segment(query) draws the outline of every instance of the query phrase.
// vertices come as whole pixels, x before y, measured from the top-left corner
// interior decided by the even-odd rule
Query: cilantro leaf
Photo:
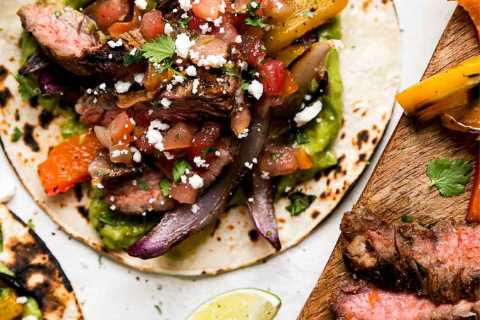
[[[165,195],[165,197],[169,196],[170,192],[170,185],[168,180],[164,178],[163,178],[160,183],[160,189],[164,197]]]
[[[470,174],[473,168],[472,164],[464,160],[450,160],[446,158],[441,158],[429,162],[427,166],[427,175],[431,181],[431,185],[436,186],[442,196],[449,197],[459,195],[465,191],[465,185],[470,181]]]
[[[288,196],[289,199],[291,203],[285,208],[290,212],[291,216],[297,216],[306,210],[316,198],[314,195],[307,195],[302,192],[295,192]]]
[[[264,18],[257,16],[253,16],[251,17],[247,17],[245,20],[245,24],[248,25],[255,27],[264,28],[265,28],[269,25],[264,22]]]
[[[151,42],[147,42],[142,48],[143,56],[147,59],[152,63],[161,64],[164,60],[172,58],[175,53],[176,48],[174,40],[169,36],[164,35]]]
[[[141,50],[137,50],[133,55],[129,53],[126,54],[123,58],[123,65],[126,67],[128,67],[139,62],[143,59],[143,53]]]
[[[215,153],[218,149],[214,147],[206,147],[202,149],[202,155],[205,156],[206,156],[211,153]]]
[[[187,29],[190,21],[191,21],[192,17],[191,16],[187,16],[189,17],[184,18],[180,20],[179,19],[178,25],[183,29]]]
[[[30,77],[26,77],[19,74],[15,77],[17,81],[19,86],[18,87],[19,92],[23,100],[29,100],[41,94],[41,91],[38,85],[34,79]]]
[[[144,191],[150,190],[149,189],[149,185],[144,181],[146,180],[144,180],[140,178],[141,179],[137,179],[137,184],[140,189]]]
[[[17,127],[15,127],[11,135],[11,142],[15,142],[19,141],[22,136],[23,136],[23,132]]]
[[[174,182],[178,182],[181,180],[181,176],[185,174],[186,171],[192,169],[192,168],[188,162],[182,159],[183,160],[179,160],[174,163],[172,174],[173,176]]]
[[[301,132],[298,132],[295,138],[295,143],[299,145],[309,144],[309,140],[305,132]]]

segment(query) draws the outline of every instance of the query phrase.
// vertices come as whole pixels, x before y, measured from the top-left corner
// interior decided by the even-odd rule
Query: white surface
[[[270,290],[281,297],[283,304],[277,319],[295,319],[320,275],[334,246],[339,233],[339,225],[342,213],[350,209],[359,196],[385,144],[385,138],[371,165],[360,181],[336,211],[310,236],[298,246],[277,257],[259,265],[211,278],[190,279],[150,275],[129,270],[104,258],[100,259],[98,255],[84,246],[66,237],[40,210],[32,201],[21,185],[16,180],[18,192],[10,204],[11,208],[25,220],[32,218],[37,231],[57,257],[72,282],[84,311],[87,320],[161,319],[182,320],[199,304],[215,295],[235,288],[252,287]],[[403,52],[403,67],[402,82],[405,87],[417,81],[421,76],[440,36],[455,6],[454,2],[435,0],[396,0],[402,30]],[[8,183],[7,176],[14,176],[3,154],[0,154],[0,183]],[[402,112],[397,108],[387,133],[389,137]],[[159,305],[160,313],[154,306]]]

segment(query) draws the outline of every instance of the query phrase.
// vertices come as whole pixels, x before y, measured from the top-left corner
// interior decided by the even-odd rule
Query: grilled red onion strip
[[[256,169],[253,175],[253,202],[247,202],[248,209],[257,229],[261,236],[265,238],[277,251],[281,249],[281,245],[278,233],[278,229],[274,212],[273,201],[273,190],[271,180],[262,178],[260,171]]]
[[[270,111],[264,117],[257,114],[250,129],[250,133],[241,146],[239,156],[228,171],[228,173],[224,178],[213,185],[200,199],[195,205],[183,205],[172,211],[166,213],[158,225],[149,233],[134,244],[128,249],[128,253],[132,256],[147,259],[157,257],[164,254],[173,247],[212,223],[218,215],[224,211],[229,195],[232,191],[239,183],[248,170],[245,164],[252,163],[252,159],[257,157],[261,151],[267,136],[270,122]]]

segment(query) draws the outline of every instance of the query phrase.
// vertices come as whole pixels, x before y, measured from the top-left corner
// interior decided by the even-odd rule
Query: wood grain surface
[[[453,133],[442,128],[438,123],[428,126],[421,126],[404,115],[398,125],[356,207],[367,206],[385,217],[386,221],[395,221],[405,214],[411,214],[418,222],[428,224],[449,217],[462,220],[466,213],[471,186],[469,185],[466,193],[456,197],[446,198],[440,196],[437,190],[431,187],[425,173],[427,164],[431,160],[444,156],[452,158],[473,160],[474,138],[467,135]],[[474,28],[467,14],[461,8],[457,8],[444,33],[437,47],[424,76],[427,77],[444,69],[480,53],[480,48]],[[340,248],[338,242],[319,281],[310,296],[299,317],[300,320],[333,319],[333,315],[330,313],[328,303],[330,296],[342,281],[349,277],[342,260]],[[404,44],[404,50],[408,50],[408,44]]]

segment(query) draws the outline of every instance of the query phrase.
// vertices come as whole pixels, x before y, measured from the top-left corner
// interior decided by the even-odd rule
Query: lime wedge
[[[273,320],[281,305],[281,301],[279,297],[269,292],[257,289],[238,289],[219,295],[208,301],[196,309],[186,320]]]

